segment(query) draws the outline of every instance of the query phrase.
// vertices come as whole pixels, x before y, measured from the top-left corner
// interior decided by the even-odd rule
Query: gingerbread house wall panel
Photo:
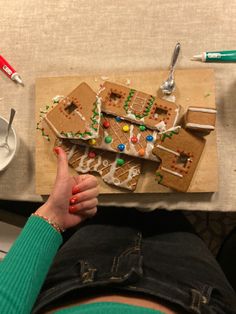
[[[214,130],[215,126],[216,118],[216,110],[211,108],[193,107],[189,107],[185,115],[185,119],[184,120],[186,129],[187,128],[191,129],[206,130],[210,130],[208,131]]]
[[[137,124],[143,124],[150,128],[154,129],[158,129],[162,128],[163,132],[163,123],[165,126],[165,130],[166,130],[172,127],[177,123],[179,112],[179,106],[174,103],[155,97],[149,94],[106,81],[103,86],[103,90],[101,91],[100,95],[102,99],[102,111],[106,112],[106,113],[122,117],[127,120]]]
[[[162,135],[161,139],[156,141],[155,147],[152,152],[161,159],[161,163],[157,171],[157,180],[159,183],[177,190],[185,192],[188,188],[198,164],[200,158],[205,145],[205,140],[197,137],[182,129],[181,128],[178,132],[174,131],[168,132]]]
[[[82,138],[84,137],[88,138],[92,137],[96,137],[98,132],[98,123],[100,119],[99,110],[97,101],[96,94],[86,83],[81,83],[78,87],[71,92],[68,96],[60,100],[58,104],[51,110],[47,114],[45,118],[48,123],[55,132],[60,137]]]

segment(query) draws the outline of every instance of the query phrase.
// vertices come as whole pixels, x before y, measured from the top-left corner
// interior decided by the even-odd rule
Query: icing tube
[[[22,80],[18,73],[15,70],[0,54],[0,68],[5,75],[6,75],[12,80],[19,84],[24,85]]]

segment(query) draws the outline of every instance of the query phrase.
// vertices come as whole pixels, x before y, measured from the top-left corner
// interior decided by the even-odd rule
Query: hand
[[[62,148],[56,147],[54,150],[58,157],[57,174],[53,189],[46,203],[35,212],[40,215],[45,216],[57,224],[64,229],[72,227],[89,217],[91,217],[96,214],[98,201],[97,197],[99,193],[97,181],[95,177],[91,175],[70,176],[69,174],[67,158],[66,154]]]

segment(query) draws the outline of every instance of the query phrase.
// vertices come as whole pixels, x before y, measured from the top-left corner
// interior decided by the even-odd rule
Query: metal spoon
[[[180,43],[177,43],[176,45],[173,53],[171,62],[169,75],[167,79],[160,87],[164,95],[170,95],[173,91],[175,87],[174,74],[174,72],[177,60],[179,55],[180,49]]]
[[[8,144],[8,139],[12,123],[16,112],[15,109],[11,108],[10,117],[8,125],[7,132],[4,142],[1,145],[0,143],[0,147],[4,147],[9,150],[10,150],[10,148]]]

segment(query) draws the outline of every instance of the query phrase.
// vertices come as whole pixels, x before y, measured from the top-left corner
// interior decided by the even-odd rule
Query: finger
[[[70,204],[73,205],[77,203],[82,202],[87,200],[92,199],[97,197],[99,193],[97,186],[96,188],[93,188],[77,194],[73,196],[70,200]]]
[[[69,212],[72,213],[85,212],[85,211],[95,207],[98,205],[98,201],[97,198],[95,198],[82,202],[76,204],[71,206],[69,206]]]
[[[57,172],[56,181],[60,180],[68,176],[68,165],[67,156],[64,150],[60,147],[55,147],[54,150],[57,155]]]
[[[98,186],[97,180],[94,176],[90,175],[89,176],[85,178],[85,179],[74,186],[72,190],[72,194],[76,194],[80,192],[86,191],[86,190],[94,188]]]

